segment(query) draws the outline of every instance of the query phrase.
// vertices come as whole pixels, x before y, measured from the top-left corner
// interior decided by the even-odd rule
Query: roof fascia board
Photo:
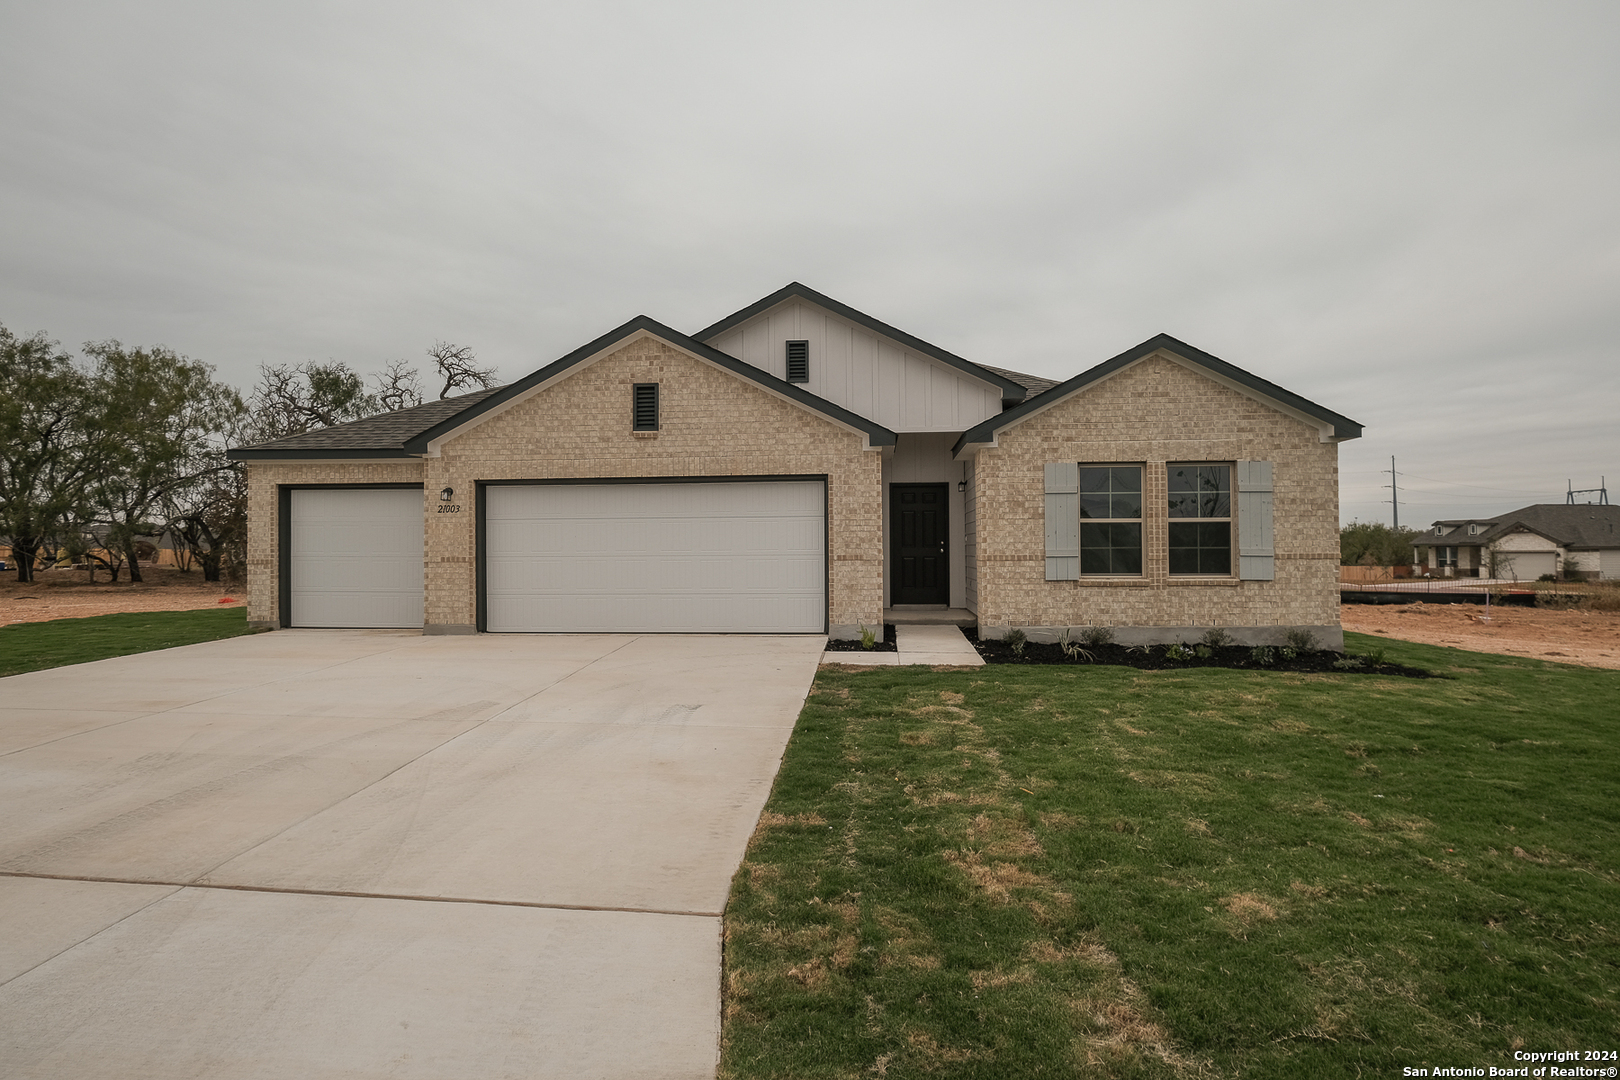
[[[1036,396],[1023,404],[987,420],[965,432],[953,448],[954,457],[971,448],[996,446],[996,434],[1041,412],[1078,391],[1090,387],[1157,354],[1263,404],[1273,407],[1317,429],[1322,442],[1336,442],[1361,437],[1362,425],[1163,333]]]
[[[405,450],[437,457],[441,444],[470,427],[501,413],[547,387],[641,337],[654,337],[700,360],[722,368],[753,383],[768,392],[866,437],[869,447],[895,444],[896,433],[726,354],[705,345],[646,316],[638,316],[632,320],[407,441]]]
[[[237,448],[228,449],[226,455],[229,460],[257,463],[262,462],[288,462],[305,463],[330,461],[348,463],[358,460],[384,460],[396,462],[402,460],[419,460],[421,455],[399,448],[335,448],[328,447],[304,449],[271,449]]]
[[[706,344],[721,334],[792,299],[801,299],[821,307],[837,316],[887,338],[912,351],[956,369],[998,388],[1004,400],[1023,401],[1030,395],[1027,388],[1013,380],[938,347],[797,282],[792,282],[783,288],[695,333],[692,338]]]

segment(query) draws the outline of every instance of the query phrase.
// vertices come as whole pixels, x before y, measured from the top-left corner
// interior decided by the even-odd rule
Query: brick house
[[[1610,580],[1620,579],[1620,507],[1609,504],[1534,504],[1492,518],[1439,520],[1413,541],[1420,572],[1445,577],[1489,577],[1530,581],[1546,576]]]
[[[1338,647],[1337,442],[1361,435],[1359,424],[1163,334],[1061,383],[968,361],[796,283],[690,336],[641,316],[509,385],[232,451],[249,474],[249,618],[255,626],[420,627],[426,632],[805,632],[849,638],[917,607],[971,612],[986,637],[1020,628],[1038,639],[1087,625],[1111,626],[1122,643],[1189,640],[1218,625],[1244,643],[1274,642],[1299,627]]]

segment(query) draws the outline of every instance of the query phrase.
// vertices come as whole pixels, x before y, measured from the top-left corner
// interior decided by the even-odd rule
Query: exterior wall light
[[[965,493],[966,487],[965,479],[957,482],[956,488],[959,493]]]
[[[450,487],[446,487],[440,491],[440,498],[442,502],[452,502],[454,495],[454,489]]]

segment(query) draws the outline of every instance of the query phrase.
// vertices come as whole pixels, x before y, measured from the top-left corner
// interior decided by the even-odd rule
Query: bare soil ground
[[[245,592],[239,587],[203,581],[200,569],[185,574],[171,568],[142,566],[143,584],[132,584],[125,573],[117,584],[107,583],[105,570],[98,572],[96,584],[89,584],[87,571],[53,570],[39,573],[33,583],[19,584],[13,570],[0,577],[0,625],[131,612],[185,610],[245,605]]]
[[[1620,612],[1492,606],[1485,622],[1485,607],[1471,604],[1412,604],[1402,605],[1341,604],[1341,619],[1344,630],[1434,645],[1446,645],[1479,652],[1518,656],[1620,670]]]

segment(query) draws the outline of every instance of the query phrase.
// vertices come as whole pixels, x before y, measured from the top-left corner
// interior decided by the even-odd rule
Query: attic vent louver
[[[659,384],[655,383],[633,384],[633,431],[659,431]]]
[[[808,340],[788,340],[786,344],[786,379],[792,383],[808,383]]]

